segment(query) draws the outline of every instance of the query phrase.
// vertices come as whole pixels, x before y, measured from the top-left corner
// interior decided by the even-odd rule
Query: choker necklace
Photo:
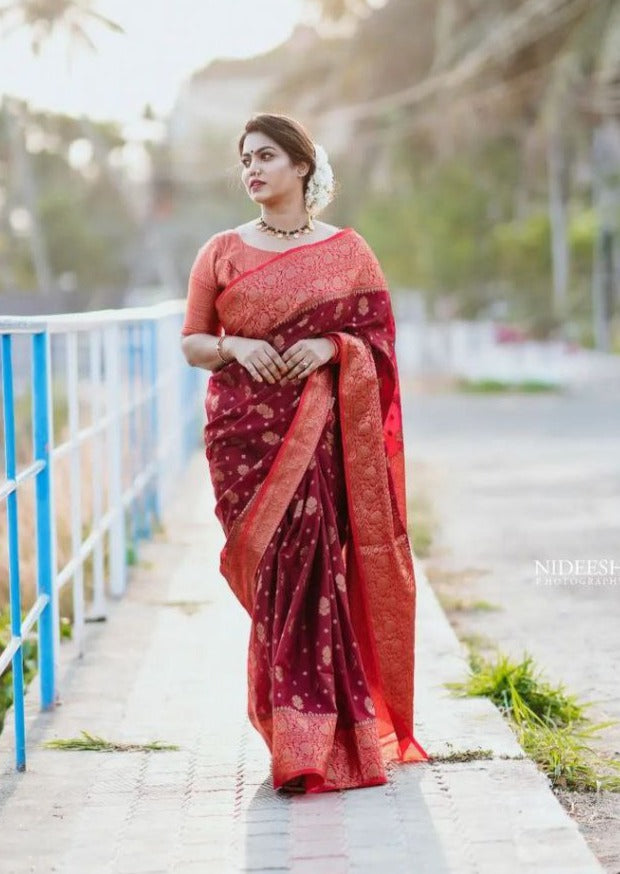
[[[309,216],[307,221],[304,225],[297,229],[291,230],[286,230],[278,229],[268,224],[261,218],[257,220],[256,225],[259,229],[273,236],[280,238],[298,238],[302,234],[310,233],[314,228],[313,219]]]

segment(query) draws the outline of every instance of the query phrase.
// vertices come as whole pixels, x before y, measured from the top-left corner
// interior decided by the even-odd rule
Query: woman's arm
[[[206,333],[193,333],[183,337],[181,341],[182,351],[188,363],[192,366],[199,367],[215,372],[226,364],[217,352],[217,344],[220,338],[219,336]],[[225,337],[220,346],[225,359],[234,360],[230,347],[230,337]]]
[[[181,341],[182,350],[189,364],[216,372],[233,360],[237,361],[251,373],[252,377],[260,381],[264,378],[271,384],[287,372],[287,366],[275,348],[265,340],[224,334],[220,347],[225,362],[217,351],[218,335],[201,332],[195,332],[183,337]]]
[[[216,233],[210,237],[204,245],[200,247],[192,265],[189,276],[185,315],[181,333],[181,349],[187,361],[191,366],[200,367],[214,372],[225,365],[217,351],[220,329],[218,314],[215,305],[220,285],[217,267],[219,263],[222,234]],[[222,350],[223,357],[230,358],[230,352]]]

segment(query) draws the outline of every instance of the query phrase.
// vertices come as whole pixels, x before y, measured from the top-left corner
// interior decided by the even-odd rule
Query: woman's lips
[[[266,183],[262,182],[253,182],[250,187],[251,192],[257,188],[261,187]]]

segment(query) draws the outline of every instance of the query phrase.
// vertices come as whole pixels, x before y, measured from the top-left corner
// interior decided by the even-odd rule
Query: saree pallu
[[[338,345],[337,363],[328,362],[303,379],[284,384],[255,381],[235,359],[211,374],[206,397],[205,449],[216,500],[215,511],[227,538],[220,557],[220,571],[252,621],[247,656],[248,718],[270,747],[274,788],[303,773],[307,793],[387,783],[386,761],[423,761],[430,758],[413,735],[415,580],[407,523],[401,405],[395,350],[395,328],[388,288],[374,252],[353,228],[345,228],[326,240],[293,248],[234,278],[214,302],[220,326],[227,334],[266,339],[281,353],[299,339],[330,335]]]

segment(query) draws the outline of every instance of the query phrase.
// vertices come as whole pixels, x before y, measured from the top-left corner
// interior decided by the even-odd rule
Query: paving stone
[[[421,743],[432,755],[464,748],[491,748],[495,758],[461,763],[389,763],[387,785],[353,790],[287,797],[273,790],[269,750],[247,718],[246,664],[249,621],[217,569],[224,537],[214,516],[203,453],[197,452],[181,479],[179,494],[165,512],[166,540],[141,544],[142,556],[151,568],[130,568],[127,594],[109,604],[108,622],[86,625],[84,659],[75,661],[69,644],[62,644],[59,678],[62,706],[49,713],[39,714],[36,681],[28,694],[28,771],[17,776],[12,767],[12,715],[0,740],[0,821],[2,874],[34,874],[70,874],[237,874],[242,871],[308,874],[513,874],[601,874],[602,870],[580,833],[551,792],[547,780],[530,760],[499,759],[502,754],[523,755],[512,732],[490,701],[454,698],[442,684],[467,675],[463,652],[419,566],[417,573],[416,731]],[[83,728],[118,740],[155,739],[176,743],[182,748],[176,751],[117,753],[47,751],[42,741],[78,733]],[[191,615],[164,605],[166,601],[209,601]]]

